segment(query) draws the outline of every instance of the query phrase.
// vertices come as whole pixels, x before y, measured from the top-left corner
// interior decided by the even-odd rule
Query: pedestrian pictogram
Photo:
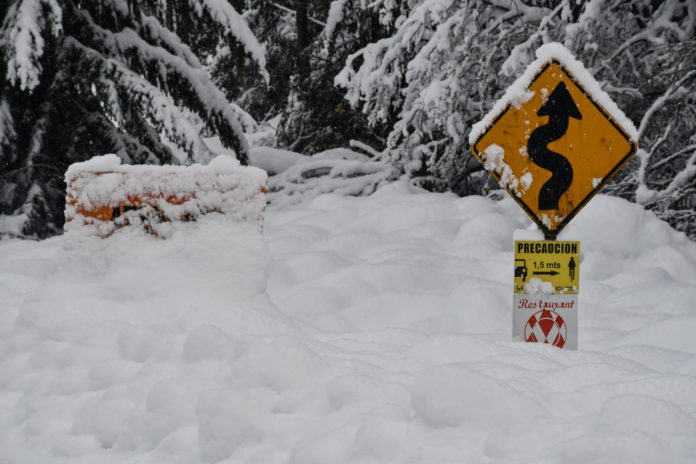
[[[480,133],[472,130],[472,151],[537,224],[547,238],[553,239],[583,207],[636,152],[637,145],[631,134],[634,130],[627,129],[625,116],[615,117],[621,111],[612,104],[612,115],[605,108],[608,99],[591,76],[575,60],[570,67],[559,58],[554,57],[542,62],[531,79],[525,74],[520,80],[525,87],[516,95],[506,95],[508,103],[497,114],[489,115],[483,121],[491,121]],[[567,49],[557,55],[569,61]],[[581,71],[579,76],[572,74],[568,67]],[[602,94],[602,98],[596,98],[588,90]],[[511,88],[521,87],[515,83]]]
[[[575,281],[575,273],[576,263],[574,257],[571,256],[571,257],[568,264],[569,271],[569,275],[571,283]]]

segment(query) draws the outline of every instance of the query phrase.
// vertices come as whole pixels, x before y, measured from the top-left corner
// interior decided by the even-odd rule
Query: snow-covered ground
[[[601,195],[590,202],[561,236],[581,240],[579,351],[511,341],[513,233],[531,223],[514,201],[421,192],[400,180],[365,198],[322,195],[304,204],[269,207],[264,232],[210,215],[195,223],[177,224],[168,240],[149,237],[138,230],[122,230],[105,240],[72,233],[40,242],[0,240],[0,463],[189,463],[212,462],[269,464],[408,463],[694,463],[696,454],[696,245],[635,204]]]

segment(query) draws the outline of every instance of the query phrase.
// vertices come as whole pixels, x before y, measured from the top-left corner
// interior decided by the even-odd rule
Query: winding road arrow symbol
[[[539,210],[559,210],[558,204],[560,196],[567,191],[573,181],[573,170],[571,164],[564,156],[549,149],[546,145],[561,138],[567,131],[570,117],[577,119],[583,119],[564,82],[560,82],[555,88],[539,110],[536,116],[549,116],[548,123],[534,130],[530,135],[527,148],[531,161],[540,167],[551,172],[553,176],[540,188],[538,206]]]

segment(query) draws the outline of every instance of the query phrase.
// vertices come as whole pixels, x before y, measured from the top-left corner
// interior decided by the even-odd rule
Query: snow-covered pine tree
[[[484,192],[490,179],[470,152],[467,137],[472,124],[479,121],[532,58],[537,47],[552,40],[564,43],[585,65],[636,124],[641,132],[640,149],[635,161],[624,169],[612,190],[648,205],[677,227],[696,238],[696,118],[694,100],[696,93],[696,4],[691,0],[593,0],[585,2],[574,0],[384,0],[368,4],[378,9],[384,3],[399,12],[393,34],[366,46],[351,55],[334,82],[347,90],[346,97],[353,107],[362,109],[371,125],[385,123],[392,114],[399,114],[391,129],[387,146],[397,172],[415,176],[422,185],[438,190],[452,190],[460,194]]]
[[[348,90],[346,97],[352,106],[361,108],[372,126],[383,123],[394,114],[398,115],[388,136],[387,146],[397,172],[414,176],[422,185],[435,190],[452,190],[463,195],[481,191],[481,177],[471,176],[483,169],[469,154],[467,136],[471,126],[492,103],[511,80],[497,75],[502,64],[515,45],[541,27],[547,27],[541,22],[554,11],[542,6],[529,6],[519,1],[449,0],[385,1],[390,4],[396,26],[392,35],[370,44],[349,57],[345,66],[336,79],[336,84]]]
[[[279,115],[284,109],[294,71],[293,57],[297,49],[295,34],[295,20],[291,2],[282,0],[271,2],[264,0],[239,0],[234,5],[243,15],[255,37],[264,44],[267,64],[266,68],[270,79],[266,81],[258,79],[257,65],[249,56],[239,52],[240,44],[231,42],[215,51],[209,64],[214,81],[226,94],[231,101],[235,101],[246,110],[258,121],[265,121]],[[240,70],[230,74],[230,69]]]
[[[344,98],[345,92],[334,85],[334,77],[343,67],[348,56],[368,44],[393,33],[394,23],[379,14],[394,2],[379,0],[369,4],[361,0],[333,0],[326,9],[326,1],[321,8],[312,6],[313,2],[309,1],[311,13],[311,39],[305,49],[305,63],[300,67],[292,84],[279,132],[279,142],[292,149],[312,153],[338,146],[345,146],[355,139],[373,146],[383,145],[386,137],[385,125],[368,126],[365,116],[349,107]]]
[[[594,73],[606,83],[606,88],[634,120],[639,131],[639,150],[628,169],[623,170],[606,191],[634,200],[653,210],[677,229],[696,239],[696,2],[688,0],[671,0],[660,2],[637,1],[631,3],[607,0],[587,8],[577,26],[571,26],[566,40],[580,50],[590,50],[584,56]]]
[[[0,61],[0,232],[30,237],[44,237],[60,232],[63,221],[64,190],[63,174],[70,163],[108,152],[116,153],[127,163],[182,164],[209,161],[211,154],[200,136],[203,130],[218,134],[225,145],[233,149],[243,164],[248,159],[243,129],[254,122],[241,108],[229,102],[210,79],[203,63],[209,51],[234,39],[256,65],[260,75],[266,78],[264,49],[254,37],[243,17],[225,0],[14,0],[1,5]]]

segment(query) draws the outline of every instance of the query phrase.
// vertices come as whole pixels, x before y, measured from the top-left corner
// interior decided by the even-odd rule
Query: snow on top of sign
[[[176,218],[191,215],[195,217],[208,212],[219,212],[238,222],[262,223],[266,200],[263,194],[267,180],[267,173],[259,168],[243,166],[234,157],[220,155],[205,166],[196,164],[189,166],[122,165],[119,157],[111,154],[93,158],[87,161],[71,165],[66,172],[67,196],[73,200],[67,202],[65,211],[66,219],[65,231],[87,229],[103,236],[113,231],[115,226],[112,222],[99,220],[84,215],[80,212],[83,208],[88,211],[104,207],[115,208],[131,203],[131,198],[155,202],[160,211],[168,218]],[[132,216],[139,216],[140,212],[132,211]]]
[[[531,185],[533,181],[533,177],[531,173],[527,172],[521,176],[519,180],[521,185],[524,190],[527,190]]]
[[[214,174],[231,174],[243,171],[246,175],[261,179],[265,182],[267,175],[262,169],[248,166],[242,166],[239,161],[231,156],[224,155],[218,156],[212,160],[206,165],[194,164],[190,166],[164,165],[131,165],[121,164],[121,158],[114,154],[109,154],[101,156],[97,156],[83,162],[73,163],[66,172],[66,181],[70,180],[81,172],[90,172],[94,173],[101,172],[165,172],[169,173],[184,172],[196,172]]]
[[[530,295],[551,294],[555,294],[555,288],[553,284],[548,281],[544,281],[538,278],[532,277],[525,285],[525,293]]]
[[[484,166],[487,170],[499,173],[500,179],[500,183],[504,186],[516,192],[519,182],[518,180],[514,175],[512,170],[508,164],[504,162],[504,149],[496,144],[491,144],[486,148],[482,154],[484,161]]]
[[[546,227],[550,229],[555,225],[553,224],[558,224],[562,222],[567,216],[567,215],[550,214],[544,213],[540,214],[539,218]]]
[[[498,100],[491,110],[477,123],[473,125],[469,137],[469,142],[473,145],[483,134],[501,112],[509,105],[518,105],[529,99],[531,93],[528,89],[537,73],[544,64],[554,59],[558,60],[576,79],[592,97],[616,122],[634,142],[638,140],[638,131],[633,123],[618,107],[595,79],[573,55],[570,51],[561,44],[556,42],[543,45],[536,50],[536,59],[526,69],[522,74],[506,91],[502,98]]]
[[[504,161],[505,152],[503,148],[496,144],[490,144],[481,154],[484,161],[484,166],[486,170],[498,173],[500,178],[500,183],[503,187],[507,188],[518,196],[525,193],[532,183],[533,177],[531,173],[527,172],[518,179],[514,174],[511,167]]]
[[[66,172],[66,179],[72,178],[80,172],[100,172],[113,171],[119,169],[121,166],[121,158],[114,154],[108,154],[101,156],[96,156],[86,161],[71,164]]]

